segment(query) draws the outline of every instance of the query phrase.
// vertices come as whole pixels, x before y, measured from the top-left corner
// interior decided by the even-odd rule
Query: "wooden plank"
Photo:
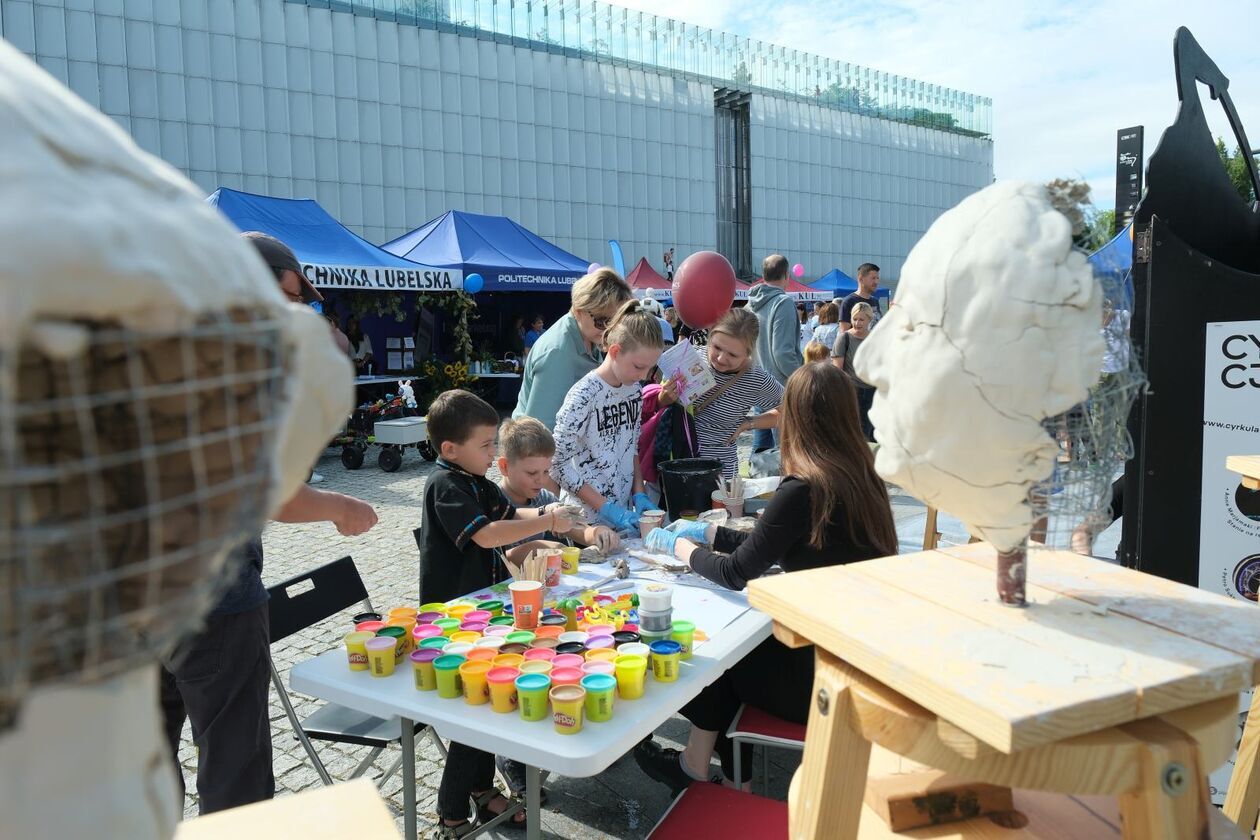
[[[1123,729],[1148,746],[1139,764],[1142,786],[1137,792],[1119,796],[1123,835],[1126,840],[1179,840],[1209,836],[1208,812],[1213,809],[1208,796],[1206,772],[1200,764],[1198,749],[1194,740],[1174,727],[1161,721],[1145,720],[1125,725]],[[1178,768],[1174,777],[1180,781],[1181,788],[1171,790],[1167,787],[1174,776],[1174,767]]]
[[[865,804],[880,816],[892,830],[901,831],[911,828],[959,821],[996,812],[1010,811],[1014,807],[1010,788],[975,782],[937,770],[927,770],[914,773],[869,778],[866,785]]]
[[[811,702],[806,749],[789,793],[789,829],[792,840],[812,840],[824,837],[850,838],[856,836],[861,819],[864,789],[868,773],[870,745],[850,724],[851,693],[846,670],[839,661],[824,651],[817,650],[813,697],[825,696],[825,702]]]
[[[361,840],[398,840],[399,835],[392,816],[374,785],[366,779],[358,779],[227,810],[181,822],[176,831],[175,840],[218,840],[227,836],[235,840],[273,840],[280,837],[300,837],[304,840],[340,840],[351,837]]]
[[[1225,815],[1249,834],[1257,826],[1257,819],[1260,814],[1260,765],[1257,761],[1257,754],[1260,749],[1260,690],[1253,695],[1244,730],[1238,750],[1223,809]]]
[[[1226,457],[1226,468],[1256,482],[1260,482],[1260,455],[1235,455]]]
[[[1018,684],[1011,689],[1029,693],[1036,707],[1052,708],[1056,686],[1046,680],[1050,668],[1071,667],[1063,678],[1127,682],[1134,687],[1135,706],[1129,719],[1096,719],[1093,730],[1194,705],[1245,690],[1251,683],[1252,660],[1171,631],[1103,609],[1030,583],[1027,587],[1028,608],[1015,610],[1001,603],[992,591],[993,571],[940,553],[925,553],[850,565],[848,570],[876,581],[993,627],[1010,638],[1024,641],[1043,652],[1033,660],[1019,660],[1009,648],[966,652],[968,657],[980,657],[987,666],[1011,671]],[[956,726],[969,732],[968,720],[948,718]],[[941,662],[945,679],[953,662]],[[1035,695],[1044,690],[1049,695],[1039,699]]]
[[[957,725],[1004,753],[1096,729],[1099,721],[1131,721],[1137,707],[1134,687],[1118,679],[1074,680],[1085,664],[1066,653],[1044,670],[1033,666],[1046,652],[976,620],[852,572],[854,564],[762,578],[749,583],[750,604],[893,689]],[[980,653],[1006,648],[1010,657],[1030,663],[1024,673],[987,666]],[[1023,684],[1026,678],[1039,684],[1035,692]]]
[[[1130,617],[1229,651],[1253,661],[1251,685],[1260,684],[1260,610],[1253,604],[1121,567],[1115,564],[1063,551],[1034,551],[1029,554],[1028,580],[1030,584],[1087,602],[1102,609]],[[942,548],[938,552],[976,564],[996,574],[996,552],[988,543]]]
[[[1035,791],[1018,790],[1013,792],[1014,812],[1003,815],[982,816],[964,821],[893,832],[872,808],[864,807],[858,840],[1087,840],[1118,840],[1120,833],[1118,819],[1109,820],[1109,801],[1096,797],[1072,797]]]

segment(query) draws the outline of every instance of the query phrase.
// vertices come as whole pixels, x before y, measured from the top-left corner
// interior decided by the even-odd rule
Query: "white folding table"
[[[571,736],[556,733],[549,717],[540,722],[525,722],[516,714],[493,713],[490,705],[470,706],[461,699],[442,699],[434,692],[416,691],[410,664],[404,661],[389,678],[374,678],[364,671],[349,671],[344,650],[333,650],[292,667],[289,684],[296,691],[380,717],[398,716],[402,721],[404,817],[405,837],[409,840],[416,837],[416,795],[414,724],[417,720],[435,728],[441,737],[521,762],[527,766],[527,839],[540,838],[540,769],[572,777],[589,777],[602,771],[662,725],[673,714],[770,635],[770,619],[748,606],[745,594],[677,584],[673,601],[675,618],[691,620],[710,637],[697,647],[675,683],[656,683],[649,673],[645,696],[636,700],[616,699],[613,720],[601,723],[585,722],[580,733]],[[608,572],[607,564],[584,565],[577,576],[564,575],[560,589],[596,581]],[[648,581],[649,575],[631,577],[638,589]]]

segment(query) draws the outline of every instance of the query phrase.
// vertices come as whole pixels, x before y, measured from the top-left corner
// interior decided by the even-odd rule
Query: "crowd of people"
[[[860,382],[852,370],[852,355],[877,319],[873,279],[860,289],[862,299],[821,306],[814,337],[835,331],[831,352],[818,363],[803,364],[795,303],[786,295],[788,260],[772,254],[746,308],[732,307],[709,329],[702,357],[716,384],[684,409],[674,382],[660,380],[658,357],[678,337],[673,313],[634,298],[624,279],[608,268],[597,269],[572,285],[570,311],[534,338],[525,360],[520,397],[510,420],[469,390],[444,391],[428,408],[428,439],[439,457],[426,483],[417,540],[419,603],[448,601],[510,578],[506,564],[543,545],[567,542],[615,551],[624,535],[637,535],[640,514],[661,505],[656,469],[662,458],[696,455],[716,459],[727,478],[741,471],[736,441],[744,432],[772,433],[780,449],[782,481],[751,532],[681,519],[646,535],[648,550],[671,554],[714,583],[737,591],[775,565],[788,571],[869,559],[898,549],[888,495],[874,468]],[[246,545],[239,579],[212,615],[205,631],[167,665],[161,698],[174,753],[185,718],[190,718],[198,753],[198,785],[202,813],[268,798],[274,793],[267,700],[269,670],[266,591],[261,582],[262,544],[258,539]],[[789,721],[806,722],[814,657],[769,638],[681,711],[693,725],[685,751],[666,750],[650,738],[636,747],[633,756],[648,776],[679,790],[695,779],[710,779],[711,758],[717,753],[724,783],[746,788],[748,778],[734,778],[732,746],[723,735],[741,703],[750,703]],[[450,744],[438,795],[438,837],[462,837],[501,814],[524,791],[524,767],[459,743]],[[377,516],[366,503],[306,486],[276,517],[281,522],[331,521],[346,535],[360,534],[374,526]],[[258,246],[289,298],[310,303],[319,294],[294,273],[288,249],[272,239]],[[352,352],[372,352],[352,323],[348,337]],[[507,792],[494,787],[496,765],[507,782]],[[486,476],[495,465],[501,477],[497,483]],[[230,645],[233,657],[216,654]]]

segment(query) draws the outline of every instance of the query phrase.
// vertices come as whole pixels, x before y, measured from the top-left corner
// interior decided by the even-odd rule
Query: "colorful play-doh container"
[[[394,655],[397,645],[396,639],[389,636],[374,636],[370,639],[366,640],[365,645],[369,666],[369,671],[373,677],[387,677],[393,674],[395,665],[395,659]]]
[[[542,603],[543,591],[541,582],[524,580],[511,582],[508,587],[512,598],[513,613],[516,627],[523,629],[532,629],[536,627],[542,610]]]
[[[461,623],[460,632],[474,632],[479,635],[483,634],[489,625],[485,622],[479,621],[470,621],[466,619]]]
[[[524,660],[538,660],[549,661],[556,656],[554,650],[543,648],[532,648],[523,654]]]
[[[581,655],[585,650],[585,643],[573,642],[562,642],[555,648],[558,654],[576,654]]]
[[[643,697],[647,663],[644,657],[632,655],[620,655],[614,660],[615,672],[619,694],[622,699],[629,700]]]
[[[485,636],[473,643],[475,648],[482,648],[491,649],[497,652],[506,643],[502,637],[492,636]]]
[[[546,718],[548,711],[548,693],[551,687],[551,681],[549,675],[534,673],[523,673],[515,680],[520,717],[526,721],[540,721]]]
[[[360,622],[355,625],[355,630],[359,632],[370,632],[374,634],[385,626],[385,622],[378,619]]]
[[[583,709],[586,692],[579,684],[567,684],[555,685],[553,677],[553,686],[549,693],[552,709],[553,721],[556,732],[567,735],[579,733],[582,727]]]
[[[616,629],[610,624],[589,624],[586,629],[588,636],[591,637],[606,635],[610,636]]]
[[[415,641],[413,635],[413,631],[416,625],[415,618],[392,618],[387,622],[387,626],[400,627],[404,631],[403,640],[404,643],[403,648],[404,655],[409,655],[415,648]]]
[[[417,614],[416,618],[418,624],[430,624],[437,619],[446,617],[444,612],[432,611],[422,611]]]
[[[367,621],[381,621],[383,617],[380,613],[374,612],[364,612],[354,616],[351,623],[356,626]]]
[[[561,568],[562,574],[577,574],[579,571],[580,557],[580,549],[576,547],[566,547],[561,550]]]
[[[522,654],[529,650],[531,646],[519,643],[505,643],[505,644],[500,647],[500,651],[504,653],[515,653]]]
[[[447,606],[446,613],[448,617],[462,620],[466,614],[474,610],[474,605],[466,603],[456,603]]]
[[[673,589],[672,585],[665,583],[651,582],[639,590],[640,607],[641,611],[657,612],[670,610],[672,606],[672,599]]]
[[[509,713],[517,710],[518,704],[517,692],[515,686],[515,681],[521,673],[515,668],[503,668],[493,668],[486,673],[486,680],[488,685],[490,703],[493,711],[499,713]]]
[[[593,635],[586,641],[586,650],[605,649],[612,649],[614,646],[613,636],[604,634],[606,635]]]
[[[420,649],[431,649],[442,650],[446,645],[450,644],[450,640],[442,635],[432,637],[421,640],[417,646]]]
[[[585,692],[584,709],[587,719],[593,722],[603,722],[612,719],[614,698],[617,681],[613,676],[605,674],[587,674],[581,681],[581,686]]]
[[[543,660],[528,660],[521,663],[518,669],[521,673],[531,673],[550,674],[553,669],[551,662]]]
[[[453,642],[462,642],[473,643],[483,638],[479,632],[461,630],[451,634],[449,638]]]
[[[388,637],[394,640],[395,646],[395,664],[401,663],[403,659],[410,640],[406,633],[402,627],[388,625],[376,631],[376,637]]]
[[[474,647],[465,654],[466,659],[470,661],[492,661],[498,654],[497,649],[489,648]]]
[[[534,642],[530,645],[531,649],[545,649],[555,651],[559,644],[558,640],[554,638],[544,638],[536,638]]]
[[[443,629],[436,625],[430,623],[426,624],[417,624],[412,631],[412,635],[417,645],[424,639],[440,636],[444,636]]]
[[[581,669],[584,675],[597,674],[602,674],[613,675],[616,669],[611,661],[598,660],[600,661],[589,661],[584,664]]]
[[[436,673],[433,662],[442,655],[440,651],[420,649],[410,654],[410,659],[413,665],[414,679],[416,690],[429,691],[436,690],[437,686]]]
[[[404,618],[416,619],[419,609],[403,606],[392,608],[388,611],[388,616],[387,620],[391,619]]]
[[[437,691],[439,696],[447,699],[456,698],[462,696],[463,690],[462,682],[459,672],[460,666],[466,661],[463,656],[445,654],[434,660],[434,665],[437,683]]]
[[[592,661],[605,661],[612,662],[620,653],[610,647],[587,650],[585,653],[585,660],[589,662]]]
[[[509,625],[501,625],[489,624],[483,632],[483,635],[491,637],[505,638],[509,633],[514,632],[514,628]]]
[[[612,636],[615,644],[619,648],[624,644],[641,642],[641,638],[638,633],[624,630],[613,632]]]
[[[489,690],[487,680],[487,674],[494,667],[490,662],[482,661],[465,661],[459,667],[459,675],[462,681],[463,695],[466,703],[470,705],[482,705],[489,701]]]
[[[518,667],[521,663],[525,661],[523,654],[513,653],[499,653],[492,660],[496,667]]]
[[[585,661],[581,655],[573,654],[556,654],[551,661],[554,667],[561,668],[581,668]]]
[[[459,631],[460,624],[462,623],[460,619],[447,617],[435,620],[432,624],[441,628],[444,635],[449,637],[454,633]]]
[[[589,634],[584,631],[567,631],[560,634],[557,638],[561,644],[575,643],[584,645],[589,638]]]
[[[677,680],[679,673],[679,665],[682,647],[680,643],[672,640],[662,640],[653,643],[650,647],[652,654],[651,660],[654,680],[661,682],[672,682]]]
[[[484,611],[490,613],[491,619],[497,617],[502,616],[504,603],[500,600],[489,600],[480,602],[476,606],[477,611]]]
[[[562,685],[577,685],[580,681],[583,675],[582,671],[578,668],[557,668],[553,666],[551,675],[553,686]]]
[[[695,628],[694,622],[679,620],[673,622],[670,638],[681,645],[680,659],[685,660],[691,659]]]
[[[478,622],[487,624],[494,616],[489,610],[475,609],[463,615],[464,622]]]
[[[649,645],[639,642],[634,642],[621,645],[616,649],[617,655],[640,655],[650,660],[650,649]]]
[[[509,615],[504,615],[502,612],[502,608],[500,608],[500,614],[491,619],[489,623],[492,626],[499,626],[514,627],[514,618]]]
[[[562,613],[552,613],[542,616],[539,622],[541,626],[557,626],[562,628],[566,625],[568,618]]]
[[[373,633],[356,631],[345,635],[343,640],[347,651],[349,669],[353,671],[364,671],[369,670],[369,665],[366,646],[366,642],[375,637]]]
[[[535,637],[535,642],[539,639],[548,638],[556,639],[558,644],[558,638],[564,631],[563,625],[559,626],[551,625],[541,625],[534,631]]]
[[[439,613],[443,616],[447,615],[447,608],[445,603],[435,602],[432,602],[420,605],[419,610],[420,613],[427,613],[434,612]]]
[[[505,638],[508,643],[529,645],[535,640],[536,636],[534,632],[527,630],[517,630],[508,634]]]
[[[464,657],[472,648],[472,644],[467,642],[449,642],[442,648],[443,653],[457,655]]]

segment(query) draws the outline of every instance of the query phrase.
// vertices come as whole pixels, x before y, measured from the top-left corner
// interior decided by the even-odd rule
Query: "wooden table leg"
[[[1209,837],[1208,811],[1211,807],[1208,794],[1206,774],[1201,765],[1198,746],[1192,737],[1160,719],[1147,719],[1118,727],[1146,745],[1140,762],[1140,790],[1119,796],[1123,838],[1127,840],[1172,840]]]
[[[934,507],[928,505],[927,509],[923,541],[923,551],[935,550],[938,546],[941,535],[937,528],[938,510]]]
[[[1260,769],[1257,763],[1257,753],[1260,748],[1260,687],[1254,691],[1246,723],[1238,750],[1223,809],[1224,813],[1242,829],[1248,835],[1256,826],[1260,810]]]
[[[809,734],[802,762],[794,778],[789,794],[789,814],[790,836],[795,840],[812,840],[819,838],[850,840],[857,837],[864,797],[871,745],[852,725],[853,701],[849,680],[840,661],[820,648],[816,648],[815,678],[808,725]]]

